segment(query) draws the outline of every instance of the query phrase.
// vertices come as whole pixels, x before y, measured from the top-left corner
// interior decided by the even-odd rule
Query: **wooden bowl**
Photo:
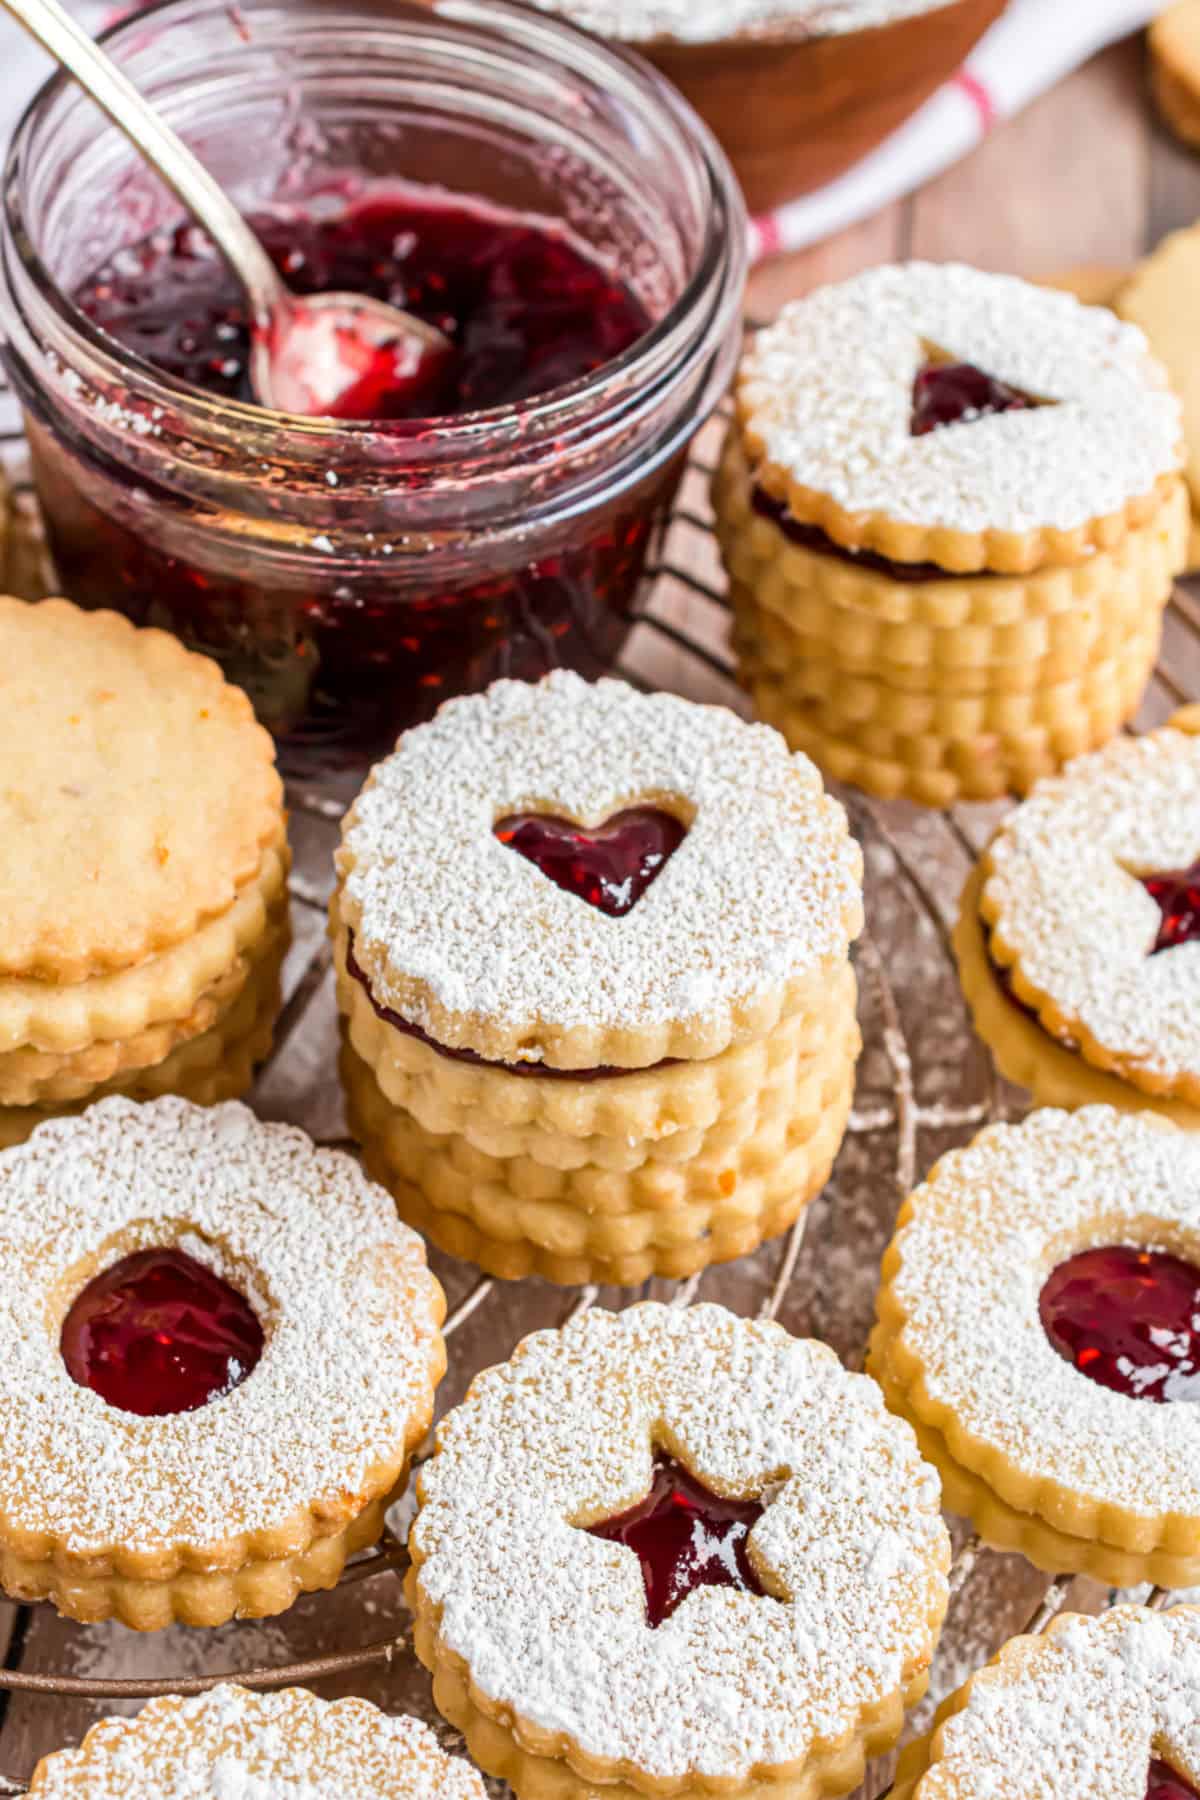
[[[951,0],[935,10],[868,29],[812,38],[776,30],[703,44],[660,39],[635,46],[678,86],[714,131],[734,165],[752,212],[762,212],[827,183],[859,160],[901,124],[960,66],[974,45],[1003,10],[1006,0]]]

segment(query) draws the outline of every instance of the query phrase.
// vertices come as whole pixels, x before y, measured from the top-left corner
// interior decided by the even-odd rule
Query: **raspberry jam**
[[[910,426],[911,435],[915,438],[954,424],[974,422],[986,416],[1036,407],[1039,403],[1031,396],[991,376],[974,365],[965,363],[932,362],[918,372],[913,387],[913,407]]]
[[[1190,942],[1200,940],[1200,860],[1187,869],[1142,877],[1142,884],[1161,909],[1162,923],[1151,956]]]
[[[1042,1290],[1039,1307],[1042,1324],[1054,1349],[1089,1379],[1127,1396],[1161,1403],[1184,1401],[1200,1402],[1200,1269],[1172,1255],[1128,1246],[1088,1250],[1071,1258],[1052,1273]]]
[[[677,1461],[660,1451],[656,1453],[651,1488],[643,1500],[623,1514],[588,1528],[590,1535],[626,1546],[638,1557],[645,1586],[647,1621],[652,1628],[664,1623],[692,1591],[707,1586],[733,1588],[761,1596],[764,1592],[747,1552],[748,1535],[766,1510],[759,1501],[727,1499],[712,1492]]]
[[[431,387],[382,384],[384,392],[363,392],[350,416],[396,421],[450,416],[513,404],[574,381],[616,357],[643,335],[650,321],[636,298],[563,235],[521,217],[398,191],[322,217],[260,215],[250,222],[293,291],[304,294],[342,290],[386,301],[437,327],[450,340],[454,354],[430,372]],[[162,370],[215,396],[254,403],[249,374],[251,327],[243,294],[203,231],[187,223],[124,251],[76,293],[76,304],[104,330]]]
[[[515,408],[593,376],[643,337],[652,320],[636,295],[552,226],[472,205],[422,199],[418,190],[392,192],[328,216],[261,216],[253,222],[289,282],[301,292],[341,289],[381,297],[434,324],[451,339],[452,353],[374,401],[369,370],[352,407],[381,412],[377,453],[359,439],[352,467],[292,465],[287,434],[279,434],[278,466],[256,460],[212,502],[191,498],[192,470],[145,477],[135,464],[92,463],[69,442],[29,421],[35,473],[62,586],[82,605],[116,607],[139,624],[165,627],[219,662],[228,677],[247,689],[292,774],[323,774],[386,754],[403,728],[431,716],[442,700],[505,676],[532,680],[559,666],[593,678],[610,670],[629,631],[635,602],[681,469],[680,457],[645,459],[644,470],[606,492],[603,460],[619,453],[573,439],[550,475],[489,474],[488,454],[521,455]],[[123,347],[216,401],[249,401],[250,332],[241,293],[201,232],[187,225],[123,251],[76,292],[77,305]],[[473,436],[481,469],[440,449],[437,418],[450,421],[495,408]],[[462,472],[479,485],[471,505],[507,507],[513,515],[491,554],[487,519],[448,499]],[[538,504],[558,501],[551,482],[586,484],[586,501],[553,526],[538,523]],[[140,438],[146,458],[160,457],[151,429]],[[301,468],[302,500],[288,485]]]
[[[433,1038],[420,1027],[377,1000],[371,989],[369,979],[354,953],[353,933],[348,935],[346,955],[347,973],[362,987],[378,1017],[395,1030],[422,1043],[451,1060],[479,1067],[496,1068],[515,1076],[560,1081],[589,1081],[613,1078],[645,1072],[602,1065],[584,1069],[560,1069],[537,1062],[505,1063],[492,1062],[467,1048],[445,1046]],[[659,1069],[674,1066],[678,1059],[667,1058],[652,1066]]]
[[[1156,1759],[1151,1762],[1149,1773],[1146,1800],[1200,1800],[1200,1791],[1162,1761]]]
[[[814,553],[832,557],[851,566],[882,574],[902,584],[952,580],[953,576],[940,566],[929,562],[901,563],[871,551],[855,550],[837,543],[818,526],[802,523],[793,518],[785,501],[777,499],[756,485],[751,498],[755,513],[776,525],[790,541]],[[971,578],[976,580],[992,572],[984,571]]]
[[[686,828],[676,817],[657,808],[642,807],[624,810],[599,827],[589,830],[563,818],[537,814],[510,815],[498,821],[493,830],[499,841],[533,863],[553,883],[611,917],[627,915],[653,882],[686,836]]]
[[[186,1253],[176,1249],[154,1249],[126,1256],[89,1283],[74,1301],[61,1328],[61,1355],[73,1381],[98,1393],[111,1407],[142,1416],[162,1416],[196,1410],[232,1391],[250,1375],[260,1359],[264,1343],[263,1329],[246,1299],[220,1277]]]

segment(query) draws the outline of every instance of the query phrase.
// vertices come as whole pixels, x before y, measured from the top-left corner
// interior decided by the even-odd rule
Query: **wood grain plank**
[[[1146,235],[1149,129],[1139,44],[1132,39],[1105,52],[994,132],[972,155],[923,189],[913,204],[912,255],[937,260],[961,260],[982,267],[1022,273],[1048,273],[1081,263],[1125,265],[1140,254]]]

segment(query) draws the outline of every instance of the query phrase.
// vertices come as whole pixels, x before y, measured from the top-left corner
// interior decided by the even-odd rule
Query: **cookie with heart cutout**
[[[1075,1106],[1098,1100],[1133,1110],[1146,1105],[1193,1129],[1200,1127],[1200,785],[1200,708],[1188,708],[1157,733],[1117,740],[1043,783],[1004,821],[966,886],[953,939],[962,983],[978,1030],[1007,1078],[1030,1089],[1043,1104]]]
[[[946,1606],[949,1546],[933,1474],[920,1460],[909,1427],[887,1415],[870,1381],[844,1371],[831,1349],[708,1304],[678,1309],[643,1303],[616,1315],[591,1309],[564,1327],[528,1337],[506,1364],[483,1373],[440,1427],[436,1454],[422,1469],[408,1583],[417,1653],[433,1673],[435,1702],[486,1771],[509,1781],[519,1796],[646,1795],[845,1794],[860,1780],[866,1756],[889,1749],[922,1691]]]
[[[913,1425],[925,1455],[942,1474],[947,1506],[969,1517],[984,1540],[1056,1573],[1086,1573],[1109,1585],[1131,1587],[1145,1581],[1183,1588],[1200,1578],[1200,1140],[1163,1120],[1093,1105],[1073,1114],[1044,1109],[1017,1126],[991,1126],[967,1148],[946,1154],[904,1206],[885,1262],[868,1362],[890,1408]]]
[[[500,682],[484,696],[450,702],[376,770],[345,824],[332,926],[348,1052],[343,1063],[352,1119],[375,1169],[409,1217],[455,1253],[466,1253],[500,1274],[536,1266],[556,1279],[612,1279],[671,1272],[686,1241],[692,1269],[740,1252],[791,1221],[824,1183],[846,1127],[859,1044],[849,946],[861,923],[861,855],[814,769],[773,733],[719,709],[559,673],[536,686]],[[750,1171],[765,1160],[757,1142],[788,1145],[787,1174],[765,1187]],[[657,1147],[680,1132],[690,1133],[695,1156],[664,1171]],[[656,1212],[633,1234],[616,1241],[603,1214]]]
[[[484,1782],[465,1760],[447,1756],[428,1727],[412,1717],[387,1715],[362,1698],[349,1698],[330,1703],[296,1687],[265,1695],[226,1683],[191,1698],[169,1695],[153,1700],[133,1718],[110,1718],[91,1728],[78,1749],[63,1750],[41,1759],[29,1791],[40,1800],[194,1800],[205,1794],[227,1800],[287,1800],[345,1800],[352,1794],[379,1800],[486,1800]]]
[[[1052,1621],[1044,1635],[1016,1637],[941,1705],[933,1732],[901,1752],[892,1800],[1027,1800],[1033,1795],[1104,1795],[1107,1800],[1195,1800],[1200,1791],[1200,1742],[1194,1697],[1200,1674],[1200,1608],[1182,1606],[1163,1613],[1124,1604],[1093,1618],[1064,1613]]]
[[[1062,293],[955,265],[912,264],[875,269],[795,302],[747,348],[737,389],[737,408],[713,487],[719,541],[731,581],[740,676],[761,715],[830,774],[876,792],[937,804],[1022,790],[1075,754],[1103,743],[1135,709],[1153,664],[1164,607],[1186,556],[1190,516],[1183,484],[1181,409],[1141,332]],[[1037,728],[958,716],[963,698],[1002,698],[1017,690],[1037,697]],[[934,722],[918,733],[899,726],[891,692],[920,693]],[[832,706],[843,677],[856,683],[857,715]],[[1102,695],[1084,678],[1104,661],[1110,673]]]
[[[348,1156],[318,1149],[297,1129],[260,1122],[239,1103],[204,1109],[174,1096],[140,1105],[119,1096],[41,1125],[25,1143],[0,1155],[0,1199],[6,1224],[0,1250],[0,1437],[0,1586],[16,1599],[52,1601],[64,1615],[87,1623],[114,1617],[140,1631],[180,1622],[200,1626],[283,1612],[302,1592],[334,1586],[349,1555],[376,1540],[411,1453],[428,1428],[445,1357],[440,1331],[445,1303],[419,1240],[396,1219],[390,1200]]]

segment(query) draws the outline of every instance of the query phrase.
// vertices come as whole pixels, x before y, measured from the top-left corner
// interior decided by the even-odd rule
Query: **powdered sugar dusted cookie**
[[[444,1420],[435,1457],[423,1470],[410,1580],[418,1655],[434,1671],[435,1699],[484,1768],[509,1780],[519,1794],[585,1792],[594,1781],[648,1794],[741,1793],[759,1782],[790,1781],[812,1796],[846,1792],[860,1778],[864,1757],[896,1740],[905,1708],[922,1690],[945,1606],[948,1547],[932,1475],[920,1462],[908,1427],[888,1417],[865,1378],[845,1373],[829,1349],[706,1305],[682,1310],[642,1304],[616,1316],[592,1310],[564,1328],[528,1338],[509,1362],[478,1377],[464,1403]]]
[[[194,1698],[165,1697],[152,1701],[135,1719],[111,1719],[93,1727],[78,1750],[66,1750],[42,1759],[29,1792],[43,1800],[264,1800],[346,1800],[352,1795],[378,1800],[484,1800],[484,1783],[465,1761],[446,1756],[427,1726],[409,1717],[388,1717],[364,1699],[350,1698],[330,1704],[299,1688],[264,1695],[226,1684]]]
[[[1066,1615],[1053,1621],[1044,1637],[1017,1637],[941,1707],[934,1732],[902,1753],[893,1800],[1029,1800],[1032,1795],[1105,1795],[1107,1800],[1194,1800],[1200,1789],[1200,1740],[1194,1698],[1200,1674],[1200,1609],[1182,1607],[1166,1613],[1122,1605],[1097,1618]]]
[[[204,1110],[172,1097],[143,1106],[115,1097],[74,1118],[45,1123],[24,1145],[0,1155],[0,1312],[6,1349],[0,1386],[0,1584],[16,1598],[53,1600],[66,1615],[90,1622],[114,1615],[138,1629],[279,1613],[303,1590],[333,1586],[350,1552],[376,1540],[388,1502],[431,1418],[434,1387],[444,1369],[441,1289],[427,1270],[423,1247],[350,1157],[317,1148],[297,1129],[260,1122],[238,1103]]]
[[[983,1538],[1057,1572],[1084,1572],[1123,1588],[1147,1580],[1178,1588],[1200,1580],[1200,1140],[1159,1119],[1092,1106],[1074,1114],[1045,1109],[1017,1126],[992,1126],[965,1149],[945,1155],[905,1207],[887,1257],[868,1364],[894,1410],[915,1426],[925,1454],[942,1472],[948,1505],[970,1515]]]

